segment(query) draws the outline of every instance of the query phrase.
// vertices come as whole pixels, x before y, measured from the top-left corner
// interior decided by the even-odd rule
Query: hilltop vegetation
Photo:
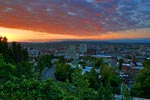
[[[83,74],[79,68],[73,69],[63,61],[61,61],[62,58],[59,59],[59,62],[55,63],[55,74],[56,80],[50,79],[49,79],[42,81],[40,77],[36,77],[41,75],[42,70],[46,67],[52,67],[52,63],[48,62],[53,58],[53,56],[45,55],[39,57],[37,61],[38,61],[38,65],[36,67],[31,63],[28,60],[28,54],[27,49],[22,47],[19,43],[13,42],[11,46],[8,46],[7,39],[6,37],[0,37],[0,99],[9,100],[114,100],[114,95],[116,94],[120,94],[120,80],[114,68],[113,68],[107,64],[103,63],[102,59],[96,59],[96,60],[91,59],[93,63],[95,61],[94,68],[100,68],[100,73],[96,73],[96,72],[93,68],[90,72]],[[146,98],[150,98],[150,94],[149,88],[150,90],[150,83],[149,85],[150,79],[150,60],[148,60],[143,63],[144,67],[145,68],[141,70],[137,76],[136,82],[132,88],[131,89],[131,94],[126,85],[124,86],[123,95],[123,100],[132,100],[131,95],[134,96],[142,97]],[[84,65],[87,63],[79,62]],[[85,60],[90,59],[88,56]],[[38,73],[40,75],[37,75],[37,71]]]

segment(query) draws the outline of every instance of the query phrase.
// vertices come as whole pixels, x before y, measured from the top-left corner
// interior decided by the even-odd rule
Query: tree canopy
[[[147,60],[143,62],[143,67],[145,67],[141,70],[139,72],[136,78],[136,82],[135,83],[131,89],[131,94],[134,96],[146,98],[150,98],[150,83],[149,85],[150,81],[150,60]]]

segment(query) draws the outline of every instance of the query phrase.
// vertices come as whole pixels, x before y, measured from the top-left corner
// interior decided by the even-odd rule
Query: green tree
[[[3,56],[5,61],[8,62],[9,55],[8,54],[8,45],[7,40],[9,40],[5,37],[0,37],[0,52]]]
[[[130,94],[130,92],[127,85],[125,84],[123,84],[122,87],[122,95],[123,95],[121,100],[133,100],[133,99]]]
[[[95,66],[96,68],[100,68],[101,64],[102,66],[103,60],[102,58],[97,58],[95,62]]]
[[[64,56],[58,56],[55,58],[59,59],[59,63],[65,63],[66,62],[64,58]]]
[[[3,65],[4,61],[2,54],[0,54],[0,65]]]
[[[55,68],[55,75],[56,79],[60,81],[64,81],[68,80],[71,81],[71,75],[73,72],[73,70],[70,65],[69,65],[62,63],[58,63]]]
[[[14,65],[5,63],[2,56],[0,56],[0,82],[2,83],[8,81],[6,80],[11,80],[14,75],[15,70],[15,66]]]
[[[24,61],[24,62],[17,63],[16,66],[16,71],[15,69],[16,72],[15,73],[17,77],[19,77],[23,75],[27,78],[33,78],[33,73],[34,75],[33,68],[33,64],[32,64],[29,62]]]
[[[65,94],[63,90],[57,85],[58,84],[53,81],[54,80],[49,79],[47,80],[40,85],[40,91],[39,89],[40,94],[39,94],[42,100],[43,99],[58,100],[63,100]]]
[[[85,61],[81,61],[77,64],[79,64],[84,67],[87,65]]]
[[[136,78],[136,82],[135,83],[131,89],[131,92],[132,96],[141,97],[146,98],[150,98],[150,83],[149,85],[150,81],[150,60],[147,60],[143,62],[143,69],[139,71],[139,72]]]
[[[117,78],[117,74],[116,74],[114,69],[113,68],[113,67],[108,66],[108,65],[107,63],[103,63],[101,68],[100,71],[100,77],[101,75],[100,80],[100,86],[98,92],[98,100],[114,100],[114,94],[121,92],[118,90],[120,90],[119,86],[120,84],[119,85],[120,81],[118,77]]]
[[[15,42],[13,42],[12,45],[12,58],[14,61],[15,62],[21,62],[22,58],[21,60],[22,57],[20,56],[22,56],[21,51],[21,45],[19,43]]]
[[[90,84],[89,87],[94,89],[97,90],[99,86],[99,83],[98,74],[93,67],[92,70],[90,72],[86,73],[87,79],[88,79]]]
[[[75,95],[75,87],[73,87],[71,83],[67,80],[66,82],[60,82],[59,85],[63,90],[65,93],[65,95],[64,98],[65,96],[64,100],[78,100],[78,99]]]
[[[112,86],[108,83],[108,84],[104,86],[102,85],[101,84],[98,90],[97,96],[97,100],[114,100],[114,95]]]
[[[94,100],[96,96],[96,95],[93,89],[89,88],[90,83],[88,81],[84,75],[83,76],[81,70],[77,69],[76,69],[74,73],[72,75],[72,83],[74,87],[75,85],[75,95],[78,99],[79,100],[92,100],[93,99]]]
[[[109,67],[107,64],[103,66],[100,71],[101,77],[101,81],[104,87],[109,86],[109,83],[112,88],[113,93],[120,93],[120,80],[118,76],[117,75],[117,74],[113,68],[114,67]]]
[[[47,67],[52,67],[51,60],[52,59],[50,55],[43,55],[39,56],[38,60],[37,69],[40,73]]]

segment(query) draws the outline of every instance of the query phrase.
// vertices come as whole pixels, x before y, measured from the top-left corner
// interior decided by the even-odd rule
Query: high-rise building
[[[79,47],[79,52],[82,53],[86,53],[87,51],[87,44],[80,44]]]
[[[75,51],[75,45],[69,45],[68,48],[68,50],[73,51]]]
[[[79,55],[76,51],[75,49],[75,45],[69,45],[67,49],[66,48],[65,57],[67,59],[72,59],[76,60],[79,59]]]

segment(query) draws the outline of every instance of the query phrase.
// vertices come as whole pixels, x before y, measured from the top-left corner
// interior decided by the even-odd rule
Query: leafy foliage
[[[54,81],[50,79],[43,82],[41,82],[37,80],[31,79],[27,79],[23,77],[21,78],[17,78],[16,80],[10,81],[5,82],[7,83],[1,84],[0,85],[0,92],[1,90],[0,95],[1,99],[14,100],[22,99],[26,100],[30,99],[31,100],[44,100],[42,99],[47,100],[47,99],[54,100],[62,100],[66,97],[64,97],[65,93]]]
[[[6,37],[0,37],[0,52],[4,58],[4,59],[6,62],[7,63],[19,63],[23,61],[27,61],[28,59],[28,53],[26,48],[22,48],[21,44],[16,42],[12,42],[11,46],[8,46],[7,39]]]
[[[101,86],[98,91],[98,93],[97,100],[114,100],[114,94],[113,96],[112,86],[109,84],[105,85],[107,86]]]
[[[104,87],[110,84],[110,85],[112,88],[113,93],[120,93],[120,80],[118,76],[117,78],[117,75],[114,69],[112,68],[114,67],[109,67],[107,64],[105,65],[101,68],[101,81]]]
[[[139,72],[136,79],[136,82],[131,89],[131,92],[133,96],[141,97],[146,98],[150,98],[150,83],[149,85],[150,81],[150,60],[145,60],[147,61],[143,62],[143,67],[145,67],[141,70]]]
[[[95,70],[94,67],[90,72],[86,73],[86,79],[88,79],[90,84],[89,87],[94,89],[97,90],[99,86],[99,83],[98,74]]]
[[[102,58],[97,58],[95,62],[95,66],[96,68],[100,68],[101,64],[102,66],[103,60]]]
[[[5,63],[3,60],[3,59],[0,55],[0,99],[9,100],[16,100],[20,99],[27,100],[46,100],[77,100],[73,95],[69,97],[65,97],[67,94],[58,84],[51,79],[44,81],[40,82],[39,80],[34,80],[36,79],[32,78],[29,76],[30,78],[27,77],[26,73],[20,72],[23,74],[20,77],[16,76],[16,67],[14,65]],[[26,66],[25,64],[24,66]],[[30,68],[29,70],[31,70]]]
[[[15,69],[16,73],[14,74],[18,77],[22,76],[23,75],[27,77],[25,78],[33,78],[33,73],[34,75],[33,68],[33,64],[29,63],[31,62],[24,62],[26,61],[19,63],[16,64],[16,71]]]
[[[51,60],[53,58],[49,55],[41,55],[40,57],[39,55],[38,61],[37,68],[41,74],[41,72],[42,72],[44,68],[48,67],[52,67]]]
[[[65,64],[63,63],[59,63],[61,64],[57,64],[55,68],[55,76],[57,80],[62,81],[66,81],[67,80],[71,81],[71,75],[73,72],[73,70],[70,65]]]
[[[102,59],[96,59],[92,57],[86,57],[83,59],[87,62],[80,62],[81,64],[86,65],[87,63],[91,63],[94,67],[95,68],[100,68],[100,74],[96,73],[95,69],[93,69],[89,72],[85,74],[82,74],[82,71],[79,69],[74,70],[68,65],[63,62],[65,62],[63,57],[60,58],[59,63],[56,63],[55,70],[55,76],[58,81],[56,83],[54,80],[50,79],[43,81],[34,79],[33,65],[32,64],[28,62],[28,56],[27,49],[22,47],[20,43],[13,42],[11,46],[8,46],[7,39],[6,37],[0,37],[0,99],[9,100],[114,100],[114,94],[116,94],[120,93],[120,88],[119,84],[120,82],[119,77],[117,77],[116,73],[113,67],[109,67],[108,64],[103,63]],[[136,82],[131,89],[131,92],[132,96],[142,97],[146,98],[150,98],[150,60],[148,60],[143,63],[144,68],[138,73],[136,80]],[[47,55],[43,55],[38,58],[38,64],[37,68],[40,73],[42,72],[45,67],[52,67],[51,61],[52,57],[53,56]],[[123,93],[123,100],[133,100],[130,96],[130,92],[128,91],[127,86],[124,86]],[[122,63],[122,61],[119,62]]]
[[[11,64],[1,63],[0,66],[0,82],[2,83],[8,81],[6,80],[10,80],[14,77],[11,76],[14,76],[15,66]]]
[[[81,70],[77,69],[76,69],[74,73],[72,75],[72,83],[74,87],[75,85],[75,96],[80,100],[90,100],[95,99],[96,95],[93,89],[89,88],[90,83],[88,81],[84,75],[83,76]]]
[[[125,84],[123,84],[122,87],[122,93],[123,95],[121,100],[133,100],[133,98],[132,98],[129,90],[127,85]]]
[[[28,59],[28,54],[27,49],[23,48],[22,48],[21,44],[16,42],[12,42],[11,53],[12,58],[15,63],[22,62],[23,61],[27,61]]]

